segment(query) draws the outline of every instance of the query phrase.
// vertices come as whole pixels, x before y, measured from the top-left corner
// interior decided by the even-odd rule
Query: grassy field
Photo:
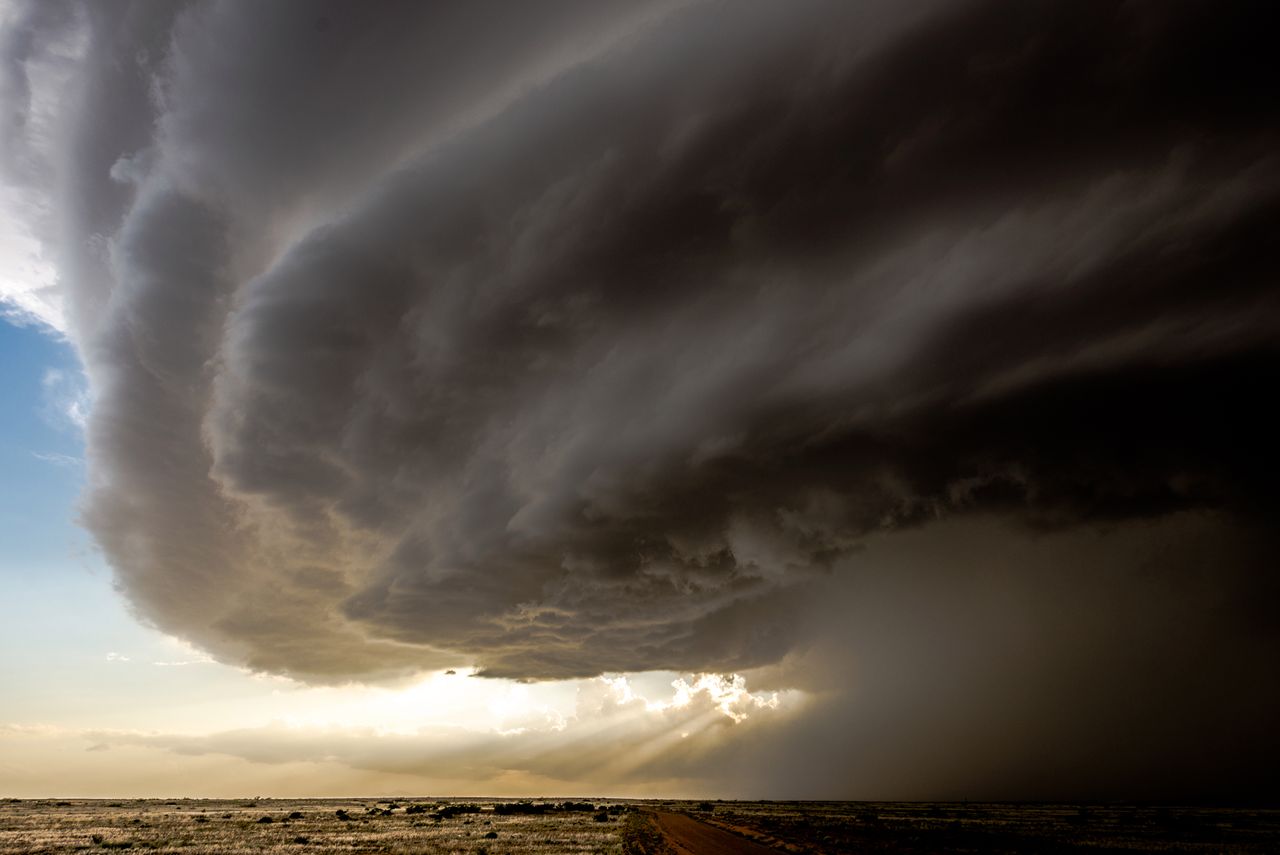
[[[0,854],[135,851],[201,855],[205,853],[456,853],[470,855],[516,855],[520,853],[607,853],[611,855],[659,855],[668,849],[639,806],[679,811],[791,853],[1064,852],[1198,852],[1263,853],[1280,851],[1280,810],[1121,806],[777,802],[661,802],[523,803],[504,800],[260,800],[0,801]]]
[[[623,806],[612,802],[608,822],[595,810],[554,811],[540,814],[498,814],[494,807],[508,802],[453,800],[384,801],[362,800],[269,800],[247,801],[186,800],[178,801],[107,801],[89,800],[0,802],[0,854],[132,851],[197,855],[220,853],[407,853],[465,853],[469,855],[498,855],[502,853],[568,853],[622,855]],[[479,809],[479,813],[453,812],[459,807]]]
[[[669,802],[669,807],[791,853],[1074,852],[1127,852],[1280,853],[1280,810],[1110,805],[794,802]]]

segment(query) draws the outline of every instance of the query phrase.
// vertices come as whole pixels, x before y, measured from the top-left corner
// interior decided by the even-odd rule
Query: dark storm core
[[[552,679],[641,670],[747,671],[753,687],[802,687],[815,699],[799,717],[700,760],[710,781],[759,780],[761,796],[1276,798],[1279,627],[1274,617],[1280,306],[1273,252],[1280,195],[1273,4],[1190,2],[806,2],[617,8],[603,4],[271,4],[87,7],[91,39],[64,173],[77,213],[63,224],[73,331],[98,395],[89,434],[93,476],[83,512],[139,616],[232,662],[313,682],[384,679],[471,662],[493,677]],[[33,16],[31,28],[67,26],[58,16]]]

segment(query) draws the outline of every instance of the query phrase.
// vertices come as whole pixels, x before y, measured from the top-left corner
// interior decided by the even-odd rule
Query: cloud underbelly
[[[1255,394],[1278,379],[1275,299],[1263,260],[1280,190],[1274,128],[1247,86],[1216,76],[1175,106],[1155,96],[1203,57],[1189,35],[1199,14],[1130,9],[1115,32],[1096,33],[1070,3],[1036,17],[974,3],[905,12],[890,4],[805,4],[795,9],[749,4],[731,20],[699,3],[626,20],[588,17],[545,57],[463,15],[448,24],[493,52],[459,57],[455,93],[415,46],[436,24],[424,10],[393,21],[373,12],[329,15],[334,25],[298,40],[306,15],[284,3],[257,22],[241,8],[195,7],[165,35],[169,59],[153,71],[155,139],[111,173],[130,188],[102,261],[109,292],[80,295],[80,344],[98,395],[89,435],[94,475],[85,515],[142,616],[233,661],[313,680],[370,679],[467,661],[493,675],[543,679],[635,670],[734,670],[774,663],[801,643],[814,592],[860,550],[868,536],[974,512],[1050,527],[1124,521],[1204,508],[1235,514],[1266,506],[1265,464],[1276,462]],[[195,35],[210,29],[244,51],[262,86],[245,87],[241,68]],[[1129,44],[1161,21],[1164,41],[1132,60]],[[1064,63],[1089,70],[1036,88],[1029,82],[1053,77]],[[1214,38],[1247,38],[1224,23]]]

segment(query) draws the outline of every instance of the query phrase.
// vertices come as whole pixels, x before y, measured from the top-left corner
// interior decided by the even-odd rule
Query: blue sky
[[[7,578],[22,577],[30,581],[84,569],[88,537],[74,524],[76,500],[83,482],[83,441],[75,423],[62,407],[80,385],[80,369],[72,348],[34,327],[0,323],[0,382],[6,394],[0,422],[0,476],[7,488],[0,494],[0,565]]]
[[[0,627],[0,678],[7,688],[6,719],[53,724],[91,708],[99,715],[110,710],[115,692],[97,692],[119,675],[105,673],[102,667],[108,653],[155,643],[150,634],[129,617],[111,584],[109,570],[76,520],[78,498],[84,482],[83,437],[70,409],[82,395],[83,380],[75,354],[69,345],[37,326],[0,323],[0,371],[5,397],[0,424],[0,466],[4,487],[0,492],[0,598],[11,607]],[[40,667],[32,668],[32,657],[39,657]]]

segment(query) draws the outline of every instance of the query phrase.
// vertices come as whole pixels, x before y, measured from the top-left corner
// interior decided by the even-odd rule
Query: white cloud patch
[[[41,380],[42,394],[42,415],[47,423],[56,428],[82,435],[87,427],[91,408],[90,388],[86,377],[80,372],[57,368],[50,368],[45,370]]]
[[[56,466],[70,468],[77,468],[83,466],[84,462],[83,458],[78,457],[62,453],[54,452],[32,451],[31,455],[36,459]]]
[[[68,332],[65,292],[60,288],[57,261],[58,213],[55,209],[60,161],[64,152],[67,93],[73,90],[89,46],[88,17],[80,7],[59,2],[46,3],[17,1],[6,5],[0,15],[0,145],[0,316],[12,323],[39,325],[60,336]]]
[[[18,221],[21,214],[17,206],[0,193],[0,316],[12,323],[23,325],[41,325],[56,333],[65,333],[67,329],[63,295],[58,288],[56,268],[47,258],[40,242],[25,231]]]

